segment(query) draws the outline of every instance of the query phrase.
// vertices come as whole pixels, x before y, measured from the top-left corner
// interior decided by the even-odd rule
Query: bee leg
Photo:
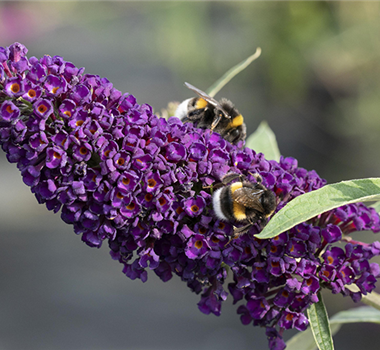
[[[250,221],[248,224],[242,227],[237,228],[236,226],[234,229],[234,236],[237,237],[241,235],[246,233],[251,228],[254,223]]]
[[[212,188],[214,190],[222,187],[225,185],[222,183],[218,183],[214,184],[214,183],[209,186],[203,186],[203,190],[204,189]]]
[[[264,217],[266,218],[262,218],[260,221],[260,228],[262,229],[266,226],[268,222],[268,218]]]
[[[222,113],[219,113],[213,121],[211,125],[210,130],[213,131],[220,121],[223,115]]]
[[[234,173],[229,173],[225,175],[224,175],[222,179],[221,180],[224,185],[226,185],[232,181],[238,178],[244,177],[245,176],[240,174]]]
[[[249,172],[250,175],[254,177],[257,183],[260,184],[262,183],[262,178],[260,174],[256,173],[252,174],[254,173]]]
[[[242,227],[234,227],[234,234],[225,245],[226,246],[234,239],[235,239],[244,234],[248,231],[253,224],[251,221],[250,223]]]

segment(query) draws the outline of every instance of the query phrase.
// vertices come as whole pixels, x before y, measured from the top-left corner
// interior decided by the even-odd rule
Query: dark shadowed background
[[[0,2],[0,46],[8,46],[17,40],[29,48],[28,56],[59,55],[90,73],[106,77],[120,90],[134,94],[140,103],[148,103],[158,112],[173,100],[180,101],[193,95],[184,85],[186,80],[204,91],[230,68],[250,55],[260,46],[263,50],[261,57],[228,84],[217,96],[231,98],[245,118],[249,133],[253,132],[262,120],[266,120],[275,133],[282,155],[296,157],[301,167],[315,170],[330,182],[362,177],[379,176],[380,86],[380,2],[109,2]],[[0,154],[0,350],[29,349],[33,350],[86,349],[93,350],[220,349],[259,350],[268,348],[264,330],[242,325],[230,298],[223,304],[221,317],[203,314],[197,309],[198,296],[190,292],[184,283],[175,278],[164,284],[152,273],[146,283],[130,280],[121,273],[122,266],[110,258],[106,244],[100,250],[87,247],[60,218],[39,205],[22,181],[16,165],[7,163],[4,153]],[[336,349],[359,349],[374,350],[379,348],[380,333],[378,324],[344,325],[335,338]],[[348,298],[324,293],[329,315],[355,305]],[[365,239],[372,240],[374,236],[370,232]]]

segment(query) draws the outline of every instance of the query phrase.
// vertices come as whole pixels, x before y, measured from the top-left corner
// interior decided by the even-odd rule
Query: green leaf
[[[368,306],[363,306],[348,310],[343,311],[335,314],[330,320],[331,333],[333,337],[340,329],[343,324],[348,323],[366,322],[371,323],[376,323],[380,324],[380,311]],[[288,340],[286,350],[313,350],[317,349],[317,348],[312,332],[309,327],[306,331],[298,333],[290,339]]]
[[[318,296],[319,301],[316,303],[311,305],[307,310],[307,312],[310,324],[310,327],[317,345],[320,350],[333,350],[334,348],[330,326],[328,317],[327,313],[322,297],[321,293],[319,291]]]
[[[286,350],[316,350],[317,348],[312,332],[310,328],[303,332],[300,332],[295,335],[290,339],[288,341],[286,344]],[[339,331],[342,325],[337,323],[335,324],[330,324],[331,330],[331,334],[334,335]]]
[[[255,53],[249,57],[233,67],[229,70],[218,80],[208,89],[207,88],[206,92],[209,96],[214,97],[230,80],[243,70],[261,55],[261,48],[258,47]]]
[[[345,181],[325,186],[319,189],[302,195],[295,198],[271,218],[269,222],[260,233],[256,237],[262,239],[272,238],[300,223],[304,222],[312,218],[325,212],[344,205],[357,202],[376,201],[380,199],[380,178],[368,178],[355,180]]]
[[[380,201],[377,202],[370,206],[373,207],[376,211],[378,213],[380,213]]]
[[[371,307],[367,306],[363,306],[348,310],[342,311],[334,315],[330,320],[330,324],[335,324],[352,323],[361,322],[376,323],[380,324],[380,311]]]
[[[380,310],[380,294],[377,293],[373,291],[372,292],[366,295],[362,295],[362,297],[361,301],[366,304],[373,307],[374,308]],[[345,287],[353,292],[357,292],[360,291],[358,287],[356,285],[352,284],[350,285],[345,285]]]
[[[253,150],[258,153],[260,152],[264,154],[267,160],[273,160],[280,161],[280,153],[276,139],[275,135],[265,120],[259,126],[255,132],[250,135],[247,139],[245,146]]]

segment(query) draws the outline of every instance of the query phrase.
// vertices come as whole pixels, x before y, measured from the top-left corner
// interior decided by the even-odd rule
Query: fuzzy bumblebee
[[[224,98],[222,98],[219,102],[199,89],[188,83],[184,84],[196,93],[198,97],[191,98],[184,101],[179,105],[175,113],[175,117],[177,117],[184,122],[188,122],[197,123],[197,127],[204,129],[209,129],[218,133],[226,140],[235,145],[240,141],[245,140],[246,136],[246,127],[243,116],[239,112],[231,101]]]
[[[216,190],[213,195],[213,206],[216,217],[221,220],[231,222],[247,223],[243,227],[234,227],[234,236],[237,237],[249,231],[252,225],[258,222],[265,226],[267,220],[273,213],[277,206],[276,195],[262,184],[262,179],[259,174],[255,174],[256,183],[249,182],[244,175],[232,173],[224,176],[220,185],[222,187]],[[240,181],[232,182],[239,178]]]

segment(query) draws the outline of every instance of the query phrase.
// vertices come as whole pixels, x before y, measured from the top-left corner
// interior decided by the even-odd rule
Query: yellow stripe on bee
[[[233,202],[233,211],[235,219],[239,221],[243,221],[247,219],[247,217],[245,211],[245,207],[242,205],[236,202]]]
[[[243,186],[242,182],[236,182],[234,183],[230,186],[231,190],[232,193],[236,192],[235,191]]]
[[[199,98],[196,103],[195,106],[198,109],[202,109],[206,107],[208,103],[207,101],[202,98]]]
[[[244,123],[244,119],[242,115],[240,114],[236,116],[228,125],[228,129],[237,127],[243,124]]]
[[[247,216],[246,218],[245,208],[244,206],[236,202],[233,202],[233,213],[236,220],[241,221],[246,220]],[[233,193],[238,189],[243,187],[243,186],[242,182],[237,182],[230,185],[231,192]]]

